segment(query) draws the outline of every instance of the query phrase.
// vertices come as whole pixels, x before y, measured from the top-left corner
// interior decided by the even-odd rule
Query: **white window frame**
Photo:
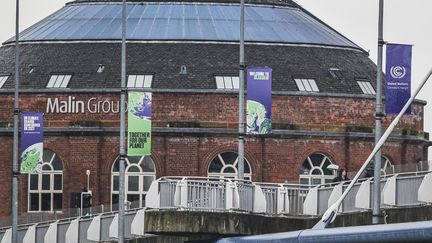
[[[50,77],[48,84],[45,86],[48,88],[67,88],[72,77],[72,75],[70,74],[52,74]]]
[[[364,94],[375,95],[376,93],[376,92],[373,87],[369,81],[365,81],[359,80],[357,82],[359,86]]]
[[[223,158],[222,154],[227,153],[225,152],[220,153],[214,158],[213,158],[209,165],[208,170],[207,168],[208,177],[220,178],[231,179],[238,179],[238,155],[236,152],[230,151],[226,151],[229,152],[235,153],[237,154],[237,158],[235,160],[233,164],[226,163],[224,159]],[[216,158],[217,156],[221,162],[223,166],[219,172],[210,172],[210,169],[211,165]],[[249,162],[248,162],[246,158],[244,158],[244,167],[248,166],[249,168],[250,173],[244,173],[244,180],[248,180],[251,181],[252,177],[252,169]],[[227,173],[223,171],[227,168],[230,168],[234,170],[234,173]]]
[[[385,156],[381,156],[381,175],[390,175],[395,173],[395,167],[389,158]],[[387,171],[390,170],[392,171]],[[389,172],[391,173],[386,173]]]
[[[4,87],[3,86],[10,76],[11,75],[0,75],[0,88]]]
[[[295,82],[299,91],[308,92],[318,92],[320,91],[317,85],[315,80],[313,79],[296,79],[298,78],[294,79]]]
[[[219,76],[215,76],[215,80],[217,89],[232,90],[238,90],[239,88],[239,77],[237,76],[225,76],[217,75]]]
[[[28,174],[28,212],[47,212],[62,211],[62,209],[54,209],[54,194],[63,194],[63,180],[64,182],[63,170],[54,170],[52,163],[57,155],[54,151],[53,154],[49,161],[43,161],[42,168],[48,166],[52,169],[49,171],[42,170],[42,173],[34,173]],[[50,194],[51,201],[50,204],[50,210],[42,210],[42,194]],[[31,194],[38,194],[39,199],[38,206],[38,210],[31,210]],[[42,179],[44,175],[50,175],[50,184],[49,189],[42,189],[42,183],[43,179]],[[61,189],[54,189],[54,179],[56,175],[60,175],[62,180],[61,181]],[[31,176],[35,174],[38,178],[37,180],[38,182],[37,189],[31,189]],[[62,206],[64,198],[62,195]],[[47,150],[44,150],[45,154]]]
[[[334,163],[329,157],[324,154],[320,153],[312,153],[314,154],[309,155],[303,163],[302,165],[307,162],[309,163],[310,169],[308,174],[300,174],[299,179],[300,184],[302,184],[302,179],[307,179],[308,181],[309,182],[305,185],[316,185],[318,184],[312,182],[314,182],[314,180],[320,180],[320,184],[324,184],[330,182],[335,176],[335,171],[333,170],[331,175],[328,175],[324,174],[323,166],[324,166],[326,161],[330,162],[330,164],[334,164]],[[311,159],[311,155],[319,155],[323,156],[319,166],[314,165]],[[319,175],[313,174],[313,170],[314,171],[317,170],[321,173]]]
[[[152,87],[153,75],[147,74],[142,75],[140,74],[134,75],[130,74],[132,75],[128,75],[127,83],[127,87],[130,88],[150,88]]]
[[[150,156],[150,160],[153,165],[154,172],[143,172],[141,165],[144,161],[146,156],[141,156],[138,163],[134,163],[130,162],[129,158],[125,158],[125,200],[127,200],[128,195],[139,195],[139,205],[130,205],[135,208],[137,207],[140,208],[145,206],[143,202],[147,193],[144,187],[144,181],[145,177],[151,177],[152,181],[156,180],[156,169],[155,164],[152,158]],[[114,171],[114,167],[118,159],[113,163],[111,171],[111,194],[110,199],[111,211],[113,211],[113,195],[119,195],[119,191],[114,191],[114,178],[115,176],[119,177],[120,173]],[[133,191],[129,190],[128,181],[129,183],[129,178],[134,176],[138,176],[138,191]],[[136,167],[140,170],[137,172],[127,172],[133,167]]]

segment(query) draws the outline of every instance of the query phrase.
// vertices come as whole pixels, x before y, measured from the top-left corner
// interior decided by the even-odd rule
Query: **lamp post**
[[[14,243],[18,242],[17,232],[18,218],[18,178],[19,174],[18,161],[18,121],[20,112],[19,109],[19,70],[20,66],[19,59],[19,0],[16,0],[16,15],[15,38],[15,79],[14,102],[14,107],[13,114],[14,118],[13,139],[13,146],[12,185],[12,241]]]
[[[239,76],[239,109],[238,132],[238,179],[244,179],[244,145],[245,141],[244,114],[244,95],[245,73],[244,48],[244,0],[241,0],[240,5],[240,50],[239,69],[240,67]]]
[[[120,131],[119,142],[120,146],[119,171],[119,196],[118,231],[118,243],[124,243],[124,216],[125,210],[124,206],[125,198],[125,160],[126,156],[125,145],[125,102],[126,90],[125,86],[126,80],[126,0],[122,0],[122,22],[121,26],[122,30],[121,55],[121,86],[120,109]]]
[[[375,135],[375,144],[377,144],[381,137],[382,120],[383,116],[382,107],[382,72],[383,46],[385,43],[383,39],[383,14],[384,0],[379,0],[379,15],[378,38],[378,47],[376,83],[377,90],[376,95]],[[381,199],[381,150],[378,150],[374,158],[374,172],[373,195],[373,214],[372,223],[377,224],[382,223],[382,219],[380,207]]]

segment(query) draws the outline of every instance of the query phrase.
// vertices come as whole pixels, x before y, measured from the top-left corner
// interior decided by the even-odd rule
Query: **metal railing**
[[[333,199],[339,197],[347,187],[348,182],[324,184],[316,186],[294,184],[256,183],[242,180],[202,177],[163,177],[153,182],[146,196],[145,203],[146,207],[160,209],[220,212],[230,211],[252,213],[263,213],[270,216],[279,215],[305,216],[310,215],[318,216],[325,212]],[[381,203],[383,208],[421,205],[432,202],[432,196],[428,196],[431,185],[424,186],[425,181],[432,184],[432,179],[426,179],[432,177],[432,172],[417,172],[403,173],[383,176],[381,180],[382,199]],[[371,190],[373,182],[368,177],[358,181],[343,202],[341,209],[342,213],[358,212],[364,210],[370,210],[373,197]],[[79,208],[71,208],[53,212],[30,212],[19,215],[19,224],[28,224],[65,219],[73,219],[80,215]],[[91,215],[110,212],[118,206],[106,207],[100,205],[91,208]],[[11,226],[11,218],[1,218],[0,227]],[[139,202],[125,205],[128,210],[138,208]],[[359,199],[364,200],[360,207]],[[422,185],[426,190],[421,190]]]

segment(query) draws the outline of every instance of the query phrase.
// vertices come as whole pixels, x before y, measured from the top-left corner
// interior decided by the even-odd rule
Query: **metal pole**
[[[376,107],[375,140],[375,144],[377,144],[381,137],[382,120],[383,116],[382,107],[382,79],[383,45],[385,44],[383,38],[383,18],[384,0],[379,0],[379,16],[378,39],[378,46],[377,69],[377,75],[376,84],[377,88],[376,97]],[[372,224],[378,224],[382,223],[382,216],[380,208],[381,198],[381,185],[380,181],[381,177],[381,150],[378,150],[374,158],[374,173],[373,196],[373,211]]]
[[[19,174],[18,161],[18,122],[20,112],[19,109],[19,70],[20,66],[19,59],[19,0],[16,0],[16,15],[15,38],[15,81],[14,104],[14,112],[13,110],[14,118],[13,143],[13,164],[12,187],[12,242],[17,243],[18,241],[17,235],[18,215],[18,178]]]
[[[118,229],[118,243],[124,243],[124,216],[125,210],[124,206],[125,200],[125,160],[126,156],[125,147],[125,101],[126,89],[125,85],[126,81],[126,0],[122,0],[122,34],[121,57],[121,83],[120,116],[120,153],[119,164],[120,162],[119,171],[120,174],[119,179],[119,206]]]
[[[239,75],[239,110],[238,133],[238,179],[244,179],[244,147],[245,139],[244,134],[245,136],[244,119],[244,95],[245,73],[244,48],[244,0],[241,0],[240,7],[240,59],[239,64],[240,68]]]
[[[340,206],[342,202],[347,195],[350,191],[361,175],[371,161],[374,156],[381,148],[404,114],[415,98],[424,86],[428,80],[432,75],[432,67],[424,79],[414,92],[410,99],[406,103],[400,112],[391,123],[377,143],[371,153],[350,183],[341,196],[335,203],[328,207],[326,211],[323,215],[321,219],[312,229],[321,229],[329,227],[336,217]]]

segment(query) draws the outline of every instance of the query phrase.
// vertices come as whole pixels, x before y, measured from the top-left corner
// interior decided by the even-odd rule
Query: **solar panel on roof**
[[[239,41],[239,6],[230,4],[200,3],[129,3],[127,10],[127,38],[134,40],[184,40],[213,41]],[[293,43],[332,45],[358,48],[355,44],[299,9],[293,8],[250,5],[246,5],[245,12],[245,41],[258,42]],[[96,3],[98,4],[74,4],[68,5],[24,31],[21,35],[20,40],[25,41],[67,40],[121,40],[121,4]]]

